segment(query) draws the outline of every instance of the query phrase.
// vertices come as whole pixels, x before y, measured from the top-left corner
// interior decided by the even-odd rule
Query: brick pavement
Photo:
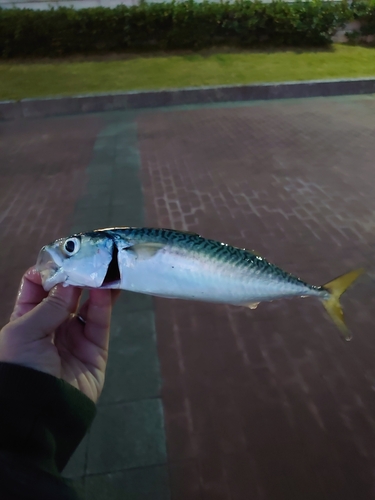
[[[96,135],[100,128],[102,119],[84,116],[76,117],[15,121],[7,123],[0,123],[0,252],[0,281],[6,291],[0,305],[0,325],[6,321],[11,311],[19,281],[24,271],[35,262],[36,255],[42,245],[66,233],[71,225],[76,201],[84,191],[86,182],[85,169],[90,160]]]
[[[187,302],[155,300],[159,352],[163,381],[162,395],[165,411],[172,498],[177,500],[208,499],[254,500],[309,499],[373,499],[375,486],[375,360],[373,258],[375,211],[375,199],[373,195],[375,144],[373,139],[375,103],[373,98],[335,98],[263,103],[240,107],[223,107],[144,114],[137,117],[147,224],[199,232],[204,236],[255,249],[269,259],[312,283],[321,284],[354,267],[365,265],[371,274],[348,293],[343,300],[346,316],[354,337],[352,343],[343,343],[318,302],[312,299],[283,301],[260,305],[257,310]]]
[[[354,337],[350,344],[343,343],[319,303],[309,299],[284,301],[261,305],[254,311],[226,306],[155,299],[124,293],[114,314],[107,382],[94,425],[65,471],[87,499],[120,498],[163,500],[172,499],[280,500],[285,498],[363,500],[373,498],[375,475],[374,363],[375,339],[371,326],[374,289],[373,231],[375,223],[375,203],[373,195],[374,119],[375,101],[369,96],[213,106],[133,113],[117,113],[16,122],[0,125],[0,225],[1,231],[0,276],[8,291],[1,304],[0,319],[5,320],[21,273],[34,259],[40,245],[66,232],[105,225],[142,224],[172,226],[255,249],[272,261],[318,285],[358,265],[365,265],[370,274],[344,297],[345,312]],[[162,391],[170,475],[165,464],[163,417],[161,410],[159,366],[155,350],[156,333],[162,380]]]

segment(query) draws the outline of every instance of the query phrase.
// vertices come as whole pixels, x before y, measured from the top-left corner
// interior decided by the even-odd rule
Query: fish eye
[[[64,251],[68,256],[72,256],[78,252],[80,248],[80,242],[78,238],[70,238],[65,241],[64,246]]]

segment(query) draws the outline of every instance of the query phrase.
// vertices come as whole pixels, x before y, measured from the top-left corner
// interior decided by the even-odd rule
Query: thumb
[[[33,309],[17,320],[18,325],[25,329],[25,333],[27,338],[35,340],[49,335],[57,329],[64,321],[68,319],[71,314],[76,311],[82,291],[78,288],[69,286],[65,287],[58,285],[52,289],[47,297]]]

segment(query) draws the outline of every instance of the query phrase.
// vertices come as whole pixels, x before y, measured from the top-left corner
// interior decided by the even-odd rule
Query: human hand
[[[76,287],[57,285],[48,293],[43,290],[39,273],[32,267],[23,276],[12,315],[9,322],[0,332],[0,361],[27,366],[65,380],[96,402],[103,388],[108,354],[111,312],[114,301],[119,294],[119,290],[90,290],[90,297],[77,312],[82,290]],[[83,323],[78,316],[84,319]]]

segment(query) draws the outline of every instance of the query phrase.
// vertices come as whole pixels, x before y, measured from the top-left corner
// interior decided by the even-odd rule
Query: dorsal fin
[[[244,248],[242,249],[244,250],[255,255],[255,256],[259,257],[263,259],[264,257],[258,252],[252,249]]]

